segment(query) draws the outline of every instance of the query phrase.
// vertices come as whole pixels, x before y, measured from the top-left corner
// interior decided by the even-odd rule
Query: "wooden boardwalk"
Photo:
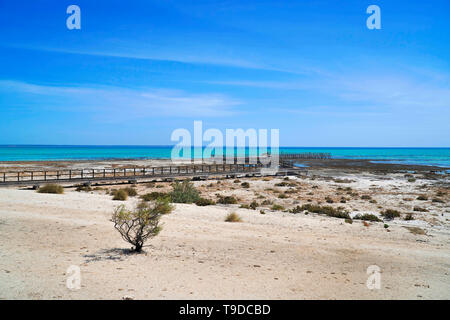
[[[249,176],[261,175],[262,170],[268,167],[252,158],[245,158],[244,163],[224,164],[212,164],[204,163],[200,164],[178,165],[151,167],[145,167],[101,169],[66,169],[59,170],[55,169],[43,170],[8,171],[0,172],[0,186],[10,186],[37,185],[53,183],[75,184],[90,183],[112,183],[121,181],[138,182],[146,180],[165,179],[173,179],[187,177],[192,177],[202,179],[214,176],[227,176],[234,177],[237,175],[251,175]],[[277,174],[285,175],[289,172],[293,173],[297,173],[304,170],[296,168],[286,167],[284,159],[305,159],[306,155],[292,154],[280,155],[281,168],[278,169]],[[307,154],[311,157],[327,157],[323,154]]]

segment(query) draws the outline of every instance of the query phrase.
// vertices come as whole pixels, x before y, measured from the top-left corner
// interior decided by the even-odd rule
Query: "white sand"
[[[388,233],[381,222],[365,227],[360,220],[348,225],[341,219],[320,216],[267,211],[263,216],[258,210],[237,209],[237,206],[202,206],[178,204],[174,212],[163,217],[164,228],[159,236],[151,240],[145,254],[126,255],[120,250],[131,246],[122,240],[109,219],[114,207],[121,203],[104,194],[69,191],[62,195],[42,194],[31,191],[0,188],[0,299],[120,299],[126,295],[138,299],[379,299],[450,299],[450,248],[447,205],[441,205],[445,215],[437,226],[423,220],[391,222]],[[66,270],[72,264],[81,268],[81,290],[69,290],[66,286]],[[367,269],[372,264],[381,268],[381,289],[371,291],[366,287]],[[383,192],[401,182],[389,181],[369,182],[369,178],[354,177],[356,182],[343,185],[366,190],[373,184],[382,184]],[[428,235],[414,235],[402,226],[409,223],[419,224]],[[243,219],[242,223],[224,223],[225,214],[236,211]],[[360,211],[373,211],[365,200],[344,205],[349,208],[361,206]],[[239,189],[220,192],[234,194],[250,201],[250,191]],[[310,185],[318,185],[320,189],[313,189],[317,194],[335,183],[320,181],[309,181]],[[390,197],[397,201],[406,195],[390,195],[375,195],[378,205]],[[277,181],[264,182],[247,179],[254,186],[260,185],[260,192]],[[137,199],[129,199],[126,204],[131,207]],[[292,199],[283,199],[284,203],[292,203]],[[406,184],[404,188],[413,188],[412,184]],[[196,183],[207,185],[211,181]]]

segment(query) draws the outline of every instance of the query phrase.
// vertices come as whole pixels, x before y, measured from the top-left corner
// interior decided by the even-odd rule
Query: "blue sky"
[[[450,2],[446,0],[424,1],[341,0],[237,1],[175,1],[171,0],[85,1],[46,1],[0,0],[0,144],[171,144],[170,133],[177,128],[192,129],[194,120],[202,120],[205,128],[231,128],[280,129],[280,144],[286,146],[449,147],[450,137]],[[381,9],[382,30],[368,30],[366,7],[376,3]],[[81,7],[81,30],[68,30],[66,9],[71,3]]]

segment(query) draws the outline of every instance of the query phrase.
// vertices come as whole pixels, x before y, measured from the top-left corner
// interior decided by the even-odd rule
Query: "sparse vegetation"
[[[60,194],[62,194],[64,193],[64,189],[61,185],[55,184],[47,184],[37,189],[37,192],[40,193]]]
[[[420,212],[428,212],[430,211],[425,208],[415,206],[413,209],[413,211]]]
[[[218,203],[223,204],[237,204],[237,199],[235,197],[231,196],[223,196],[219,195],[218,198]]]
[[[80,192],[82,191],[85,192],[89,192],[93,190],[89,185],[81,185],[79,186],[74,190]]]
[[[247,182],[243,182],[242,184],[241,182],[241,187],[245,188],[249,188],[250,186],[251,185]]]
[[[225,219],[225,222],[242,222],[242,221],[241,217],[237,214],[233,212],[233,213],[228,214]]]
[[[417,200],[425,201],[429,199],[428,198],[426,195],[421,195],[417,197]]]
[[[155,192],[157,191],[149,193],[141,196],[141,199],[144,201],[150,201],[167,199],[168,200],[170,199],[170,195],[168,193],[160,192]]]
[[[157,236],[161,230],[159,223],[161,215],[166,214],[173,210],[173,209],[167,201],[161,201],[159,200],[151,204],[142,201],[134,210],[127,210],[124,205],[117,207],[114,212],[111,220],[114,224],[115,229],[120,233],[123,239],[134,246],[133,250],[140,253],[145,243],[148,239]]]
[[[117,189],[119,190],[114,190],[112,191],[113,197],[112,199],[118,201],[124,201],[128,199],[128,193],[123,189]]]
[[[369,221],[376,222],[380,222],[383,221],[379,219],[376,215],[372,214],[362,214],[364,215],[358,214],[352,219],[357,220]]]
[[[414,220],[414,217],[412,213],[408,213],[404,218],[405,222],[406,221]]]
[[[212,200],[204,198],[200,198],[194,203],[198,206],[204,206],[215,205],[215,202]]]
[[[381,212],[380,214],[387,220],[392,220],[397,217],[400,217],[401,215],[402,214],[398,211],[393,209],[386,209],[386,210]]]
[[[271,208],[271,210],[276,211],[282,211],[286,209],[281,205],[277,204],[273,204]]]
[[[170,193],[170,197],[172,202],[177,203],[193,203],[199,200],[200,198],[199,192],[196,190],[192,183],[187,180],[186,180],[182,182],[181,183],[177,181],[172,186],[173,190]]]

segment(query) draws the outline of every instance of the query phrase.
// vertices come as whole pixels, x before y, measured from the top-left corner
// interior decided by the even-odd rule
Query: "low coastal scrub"
[[[153,203],[141,202],[135,209],[131,210],[126,209],[124,205],[121,205],[114,210],[111,220],[114,224],[114,228],[119,232],[123,239],[134,246],[132,250],[136,252],[141,252],[145,242],[149,239],[158,235],[162,228],[159,224],[161,216],[172,211],[173,207],[166,201],[159,200]]]
[[[37,192],[40,193],[60,194],[62,194],[64,193],[64,189],[61,185],[53,184],[47,184],[37,189]]]
[[[241,187],[245,188],[249,188],[250,186],[251,185],[247,182],[243,182],[242,184],[241,182]]]
[[[194,203],[198,206],[202,206],[215,205],[215,202],[212,200],[204,198],[200,198]]]
[[[119,189],[117,190],[113,190],[112,192],[113,198],[111,199],[118,201],[124,201],[128,199],[128,193],[123,189]]]
[[[223,196],[219,195],[218,197],[218,201],[217,202],[221,204],[237,204],[237,199],[232,196]]]
[[[233,212],[233,213],[228,214],[225,219],[225,222],[242,222],[242,221],[241,217],[237,214]]]
[[[177,203],[193,203],[199,200],[200,198],[199,192],[196,190],[192,183],[191,183],[187,180],[186,180],[182,182],[177,182],[172,185],[173,190],[170,193],[170,197],[172,202]]]
[[[386,209],[386,210],[381,212],[380,214],[387,220],[392,220],[397,217],[400,217],[401,215],[401,213],[399,211],[391,209]]]
[[[298,206],[290,210],[291,213],[299,213],[305,211],[313,213],[322,214],[332,217],[348,219],[350,219],[350,217],[348,213],[344,211],[341,207],[337,208],[334,208],[330,206],[323,206],[311,204],[306,204],[302,206]]]
[[[376,216],[377,215],[371,214],[362,214],[364,215],[358,214],[352,219],[357,220],[369,221],[376,222],[380,222],[383,221]]]
[[[286,209],[281,205],[277,204],[273,204],[275,205],[272,205],[271,210],[276,211],[282,211]]]
[[[83,191],[84,192],[89,192],[93,190],[92,187],[91,187],[88,185],[81,185],[79,186],[75,189],[75,190],[79,192]]]
[[[162,200],[166,199],[168,200],[170,199],[170,195],[167,193],[162,192],[158,192],[154,191],[155,192],[148,193],[144,195],[140,196],[142,200],[147,202],[149,201]]]
[[[134,188],[130,187],[125,187],[127,188],[122,188],[114,190],[111,191],[111,195],[113,196],[113,200],[123,201],[127,200],[129,196],[132,197],[137,196],[137,192]]]

